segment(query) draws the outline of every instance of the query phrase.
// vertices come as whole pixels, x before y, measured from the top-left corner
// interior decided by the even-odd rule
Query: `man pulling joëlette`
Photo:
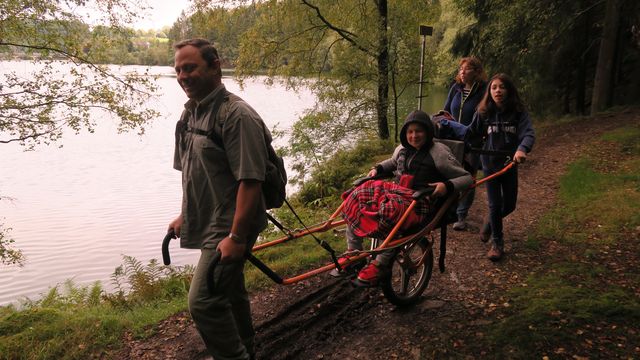
[[[176,129],[176,143],[173,167],[182,172],[183,199],[181,213],[169,226],[180,238],[181,247],[202,250],[189,291],[189,310],[209,352],[216,360],[237,359],[250,359],[254,357],[254,333],[248,296],[244,282],[245,254],[251,249],[259,234],[266,226],[266,214],[261,185],[265,178],[267,156],[266,143],[272,138],[259,115],[245,102],[236,96],[228,93],[221,81],[221,69],[217,51],[206,39],[192,39],[175,44],[175,68],[178,82],[189,98]],[[214,289],[207,288],[207,270],[217,251],[222,255],[213,275]],[[215,131],[223,144],[218,144],[206,135]]]

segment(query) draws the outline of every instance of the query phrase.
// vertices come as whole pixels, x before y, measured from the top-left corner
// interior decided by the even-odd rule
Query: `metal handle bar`
[[[500,150],[488,150],[480,148],[471,148],[470,147],[469,152],[479,154],[493,156],[505,156],[510,158],[514,156],[514,152],[510,151]]]

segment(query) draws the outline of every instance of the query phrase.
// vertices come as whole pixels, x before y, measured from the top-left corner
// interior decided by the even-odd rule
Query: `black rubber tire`
[[[433,266],[433,252],[431,244],[425,239],[421,240],[413,244],[403,246],[397,250],[393,260],[385,276],[381,281],[380,285],[386,298],[393,304],[399,306],[407,306],[416,303],[428,286],[431,277]],[[412,265],[419,261],[425,253],[427,253],[423,264],[419,267],[414,269]]]

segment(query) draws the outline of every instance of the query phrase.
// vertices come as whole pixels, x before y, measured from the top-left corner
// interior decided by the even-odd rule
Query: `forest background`
[[[611,106],[637,102],[640,92],[640,3],[627,0],[583,0],[577,1],[541,0],[494,1],[474,0],[322,1],[300,0],[270,1],[194,1],[187,12],[183,12],[171,27],[145,31],[132,29],[140,12],[136,5],[122,0],[81,0],[33,1],[1,0],[0,59],[34,59],[44,67],[34,71],[31,80],[8,76],[0,90],[0,143],[19,142],[27,148],[55,142],[66,131],[92,130],[98,120],[90,117],[89,109],[100,107],[120,119],[119,130],[144,132],[144,126],[158,114],[144,105],[156,89],[149,77],[114,74],[105,64],[172,65],[174,43],[185,38],[202,37],[212,40],[219,50],[225,67],[238,79],[266,74],[268,81],[284,81],[294,92],[299,85],[311,88],[319,101],[292,127],[287,148],[281,150],[288,155],[295,173],[291,181],[302,186],[301,198],[306,202],[322,199],[343,185],[309,182],[318,166],[336,155],[336,150],[367,139],[395,140],[403,115],[415,107],[414,95],[422,72],[425,84],[448,87],[456,73],[459,57],[474,55],[482,60],[489,75],[502,71],[513,76],[530,110],[540,116],[594,113]],[[103,16],[103,25],[90,26],[79,10],[91,6]],[[55,77],[55,61],[72,64],[72,73]],[[20,254],[0,245],[0,259],[18,259]],[[420,25],[434,26],[431,36],[419,36]],[[12,240],[0,237],[4,246]],[[424,57],[424,70],[419,66]]]
[[[171,27],[150,31],[132,30],[140,10],[127,0],[38,0],[32,1],[0,0],[0,60],[34,60],[38,66],[29,78],[7,75],[0,85],[0,144],[18,142],[26,148],[54,143],[65,134],[94,129],[102,119],[93,118],[89,111],[98,107],[119,120],[119,130],[141,132],[158,114],[145,105],[156,89],[152,77],[114,72],[110,64],[172,65],[174,43],[185,38],[202,37],[212,40],[220,51],[224,66],[239,80],[260,74],[270,81],[284,81],[294,92],[300,85],[312,90],[319,101],[290,129],[288,146],[282,150],[293,163],[292,182],[300,185],[295,200],[303,217],[323,216],[310,207],[332,209],[331,203],[372,158],[392,150],[403,115],[415,107],[424,38],[424,80],[428,85],[448,87],[457,71],[459,57],[474,55],[482,60],[489,75],[503,71],[513,77],[536,121],[552,123],[566,114],[581,116],[617,105],[637,104],[640,93],[640,2],[629,0],[494,0],[389,1],[371,0],[196,1]],[[100,287],[71,289],[62,297],[55,288],[42,299],[26,305],[27,312],[3,307],[0,335],[5,336],[4,354],[23,353],[27,343],[34,352],[47,348],[52,358],[86,358],[87,354],[119,343],[124,328],[132,327],[138,336],[146,331],[145,326],[183,309],[189,269],[164,269],[155,264],[146,265],[127,257],[124,268],[115,269],[114,278],[129,283],[117,294],[104,294]],[[0,223],[0,264],[18,264],[23,259]],[[104,25],[90,26],[77,10],[92,5],[104,16]],[[432,36],[420,37],[419,25],[433,26]],[[57,73],[60,61],[70,66],[70,72]],[[64,312],[73,306],[86,307],[90,310]],[[35,346],[33,333],[38,333],[39,345]],[[93,323],[102,323],[99,332]],[[283,263],[298,263],[284,258]],[[168,280],[158,278],[169,273]]]

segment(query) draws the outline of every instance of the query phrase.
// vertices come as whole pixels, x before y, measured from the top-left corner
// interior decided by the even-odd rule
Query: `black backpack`
[[[286,192],[287,176],[283,158],[276,153],[267,136],[266,130],[266,126],[263,122],[265,141],[267,152],[267,161],[265,175],[265,179],[262,185],[262,192],[265,199],[265,203],[266,209],[278,208],[282,206],[286,198]],[[185,124],[177,124],[184,127],[187,131],[206,136],[223,149],[224,149],[224,144],[221,136],[212,129],[208,132],[203,130],[189,127]],[[223,102],[243,100],[235,95],[225,90],[225,95],[213,105],[217,112],[214,116],[217,118]]]
[[[277,155],[270,142],[266,142],[268,156],[267,167],[265,175],[265,180],[262,185],[262,190],[265,200],[266,209],[278,208],[282,206],[286,198],[286,190],[287,176],[283,158]]]

